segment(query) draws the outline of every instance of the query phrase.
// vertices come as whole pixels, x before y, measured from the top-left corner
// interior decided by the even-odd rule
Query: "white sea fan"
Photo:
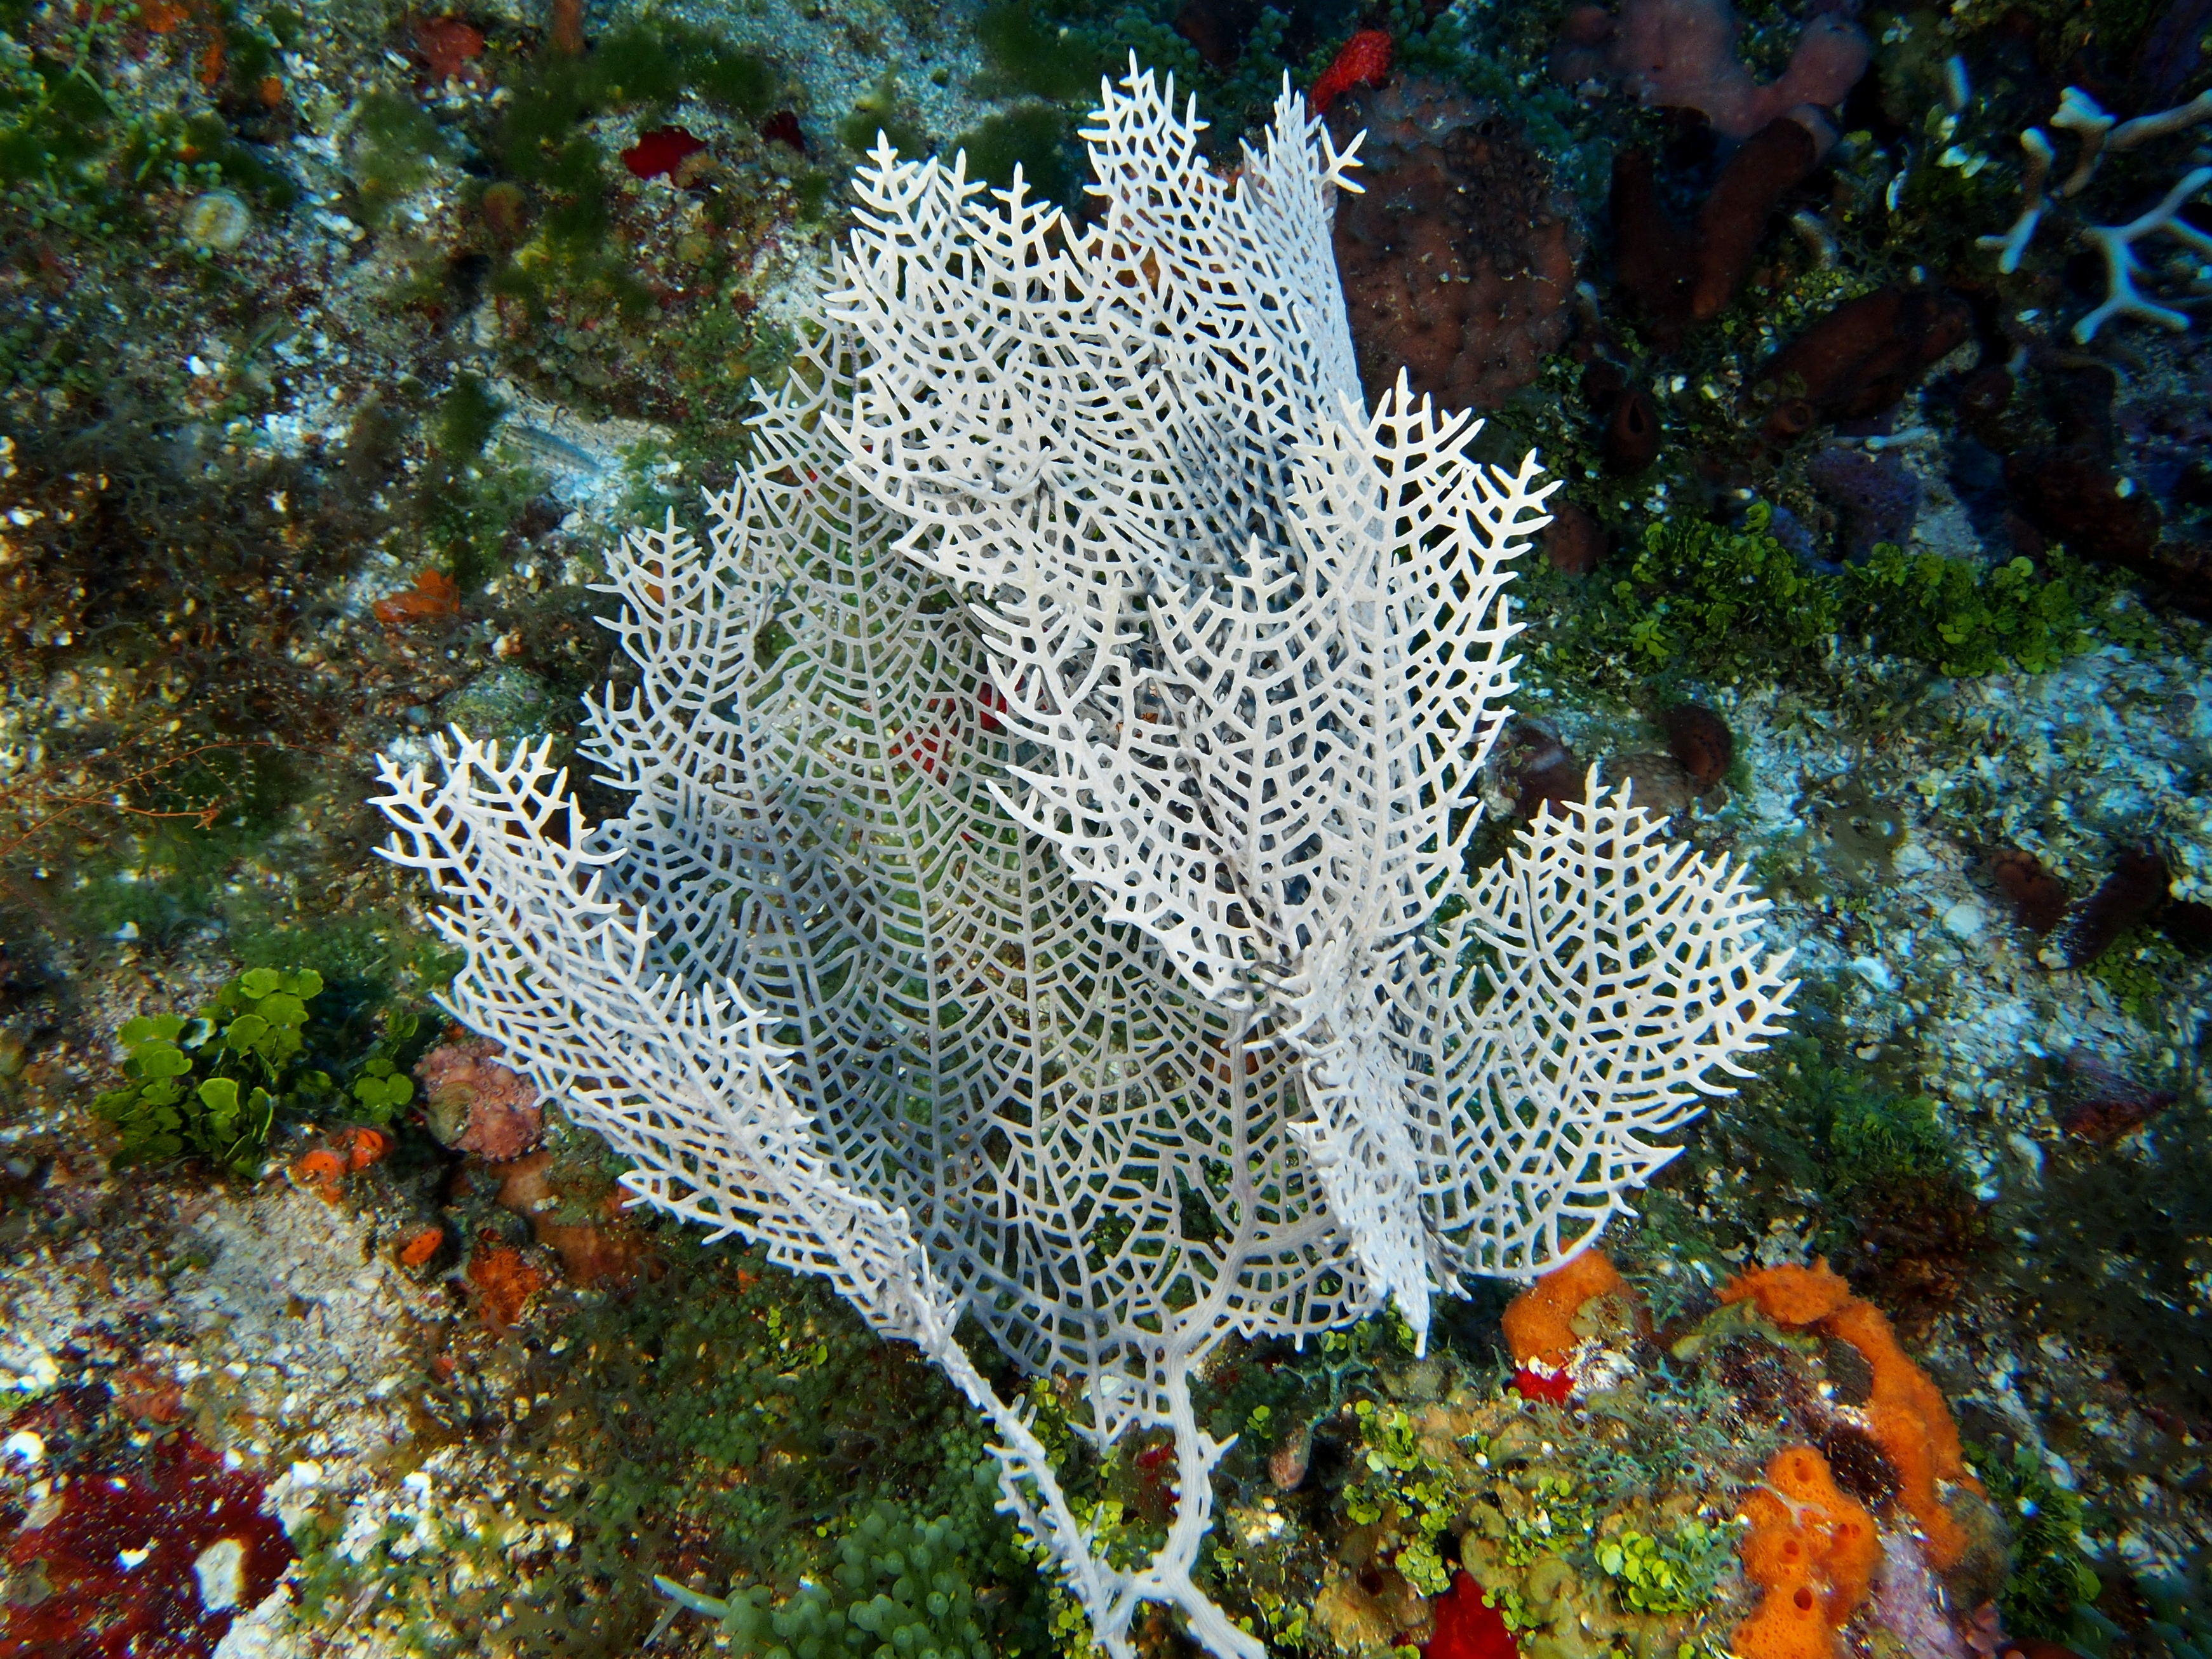
[[[857,179],[860,226],[830,312],[869,341],[848,444],[857,476],[909,523],[902,550],[976,595],[1009,723],[1027,746],[1006,802],[1115,915],[1151,933],[1196,992],[1225,1006],[1262,1008],[1299,1052],[1309,1114],[1297,1127],[1366,1273],[1425,1336],[1431,1287],[1455,1288],[1460,1270],[1533,1273],[1592,1237],[1666,1153],[1649,1140],[1776,1024],[1787,995],[1780,963],[1756,961],[1755,902],[1724,869],[1693,860],[1640,865],[1624,886],[1619,961],[1600,965],[1606,946],[1488,1002],[1480,1032],[1453,1010],[1433,922],[1472,905],[1471,938],[1492,934],[1482,906],[1509,889],[1462,878],[1480,808],[1472,789],[1513,688],[1504,588],[1549,495],[1532,453],[1510,472],[1474,459],[1479,423],[1413,399],[1402,376],[1370,416],[1361,402],[1328,225],[1348,162],[1286,81],[1268,143],[1224,182],[1198,155],[1198,122],[1135,65],[1088,128],[1097,213],[1081,230],[1024,194],[968,181],[962,161],[905,161],[881,145]],[[1649,836],[1624,800],[1539,832],[1533,858],[1582,880],[1614,837]],[[1699,913],[1694,984],[1639,1000],[1634,1018],[1599,1018],[1630,981],[1670,984],[1644,958],[1676,949],[1664,915]]]
[[[711,499],[708,545],[675,527],[634,533],[609,561],[635,689],[588,705],[586,751],[635,801],[627,815],[587,830],[539,750],[507,759],[461,737],[441,747],[442,777],[386,767],[394,860],[431,872],[448,902],[437,922],[468,958],[450,994],[460,1018],[505,1043],[510,1062],[637,1161],[627,1185],[662,1208],[767,1243],[778,1261],[829,1278],[882,1333],[921,1345],[1000,1430],[1007,1502],[1063,1566],[1102,1643],[1117,1654],[1142,1601],[1173,1601],[1217,1653],[1259,1651],[1189,1581],[1212,1504],[1209,1473],[1226,1449],[1192,1417],[1190,1378],[1226,1334],[1303,1339],[1372,1307],[1288,1130],[1297,1107],[1291,1055],[1238,1010],[1193,996],[1139,933],[1118,926],[993,799],[1012,754],[975,626],[944,583],[890,550],[887,518],[849,477],[830,428],[850,418],[854,367],[845,336],[833,332],[808,354],[757,425],[753,458],[733,490]],[[1113,1567],[1065,1503],[1043,1449],[953,1340],[969,1315],[1030,1372],[1068,1377],[1088,1395],[1080,1425],[1102,1445],[1136,1426],[1172,1434],[1182,1496],[1166,1547],[1139,1571]]]
[[[589,704],[586,753],[633,801],[623,817],[586,826],[541,749],[504,757],[456,732],[434,776],[386,766],[392,858],[431,874],[447,903],[437,923],[465,955],[451,1005],[545,1092],[634,1158],[638,1196],[830,1279],[883,1334],[917,1342],[995,1426],[1005,1504],[1057,1562],[1108,1651],[1123,1656],[1141,1602],[1171,1602],[1216,1654],[1262,1650],[1192,1583],[1224,1444],[1195,1423],[1190,1380],[1225,1334],[1310,1336],[1396,1297],[1424,1329],[1430,1291],[1471,1272],[1530,1276],[1589,1242],[1671,1150],[1659,1143],[1778,1021],[1790,988],[1757,949],[1757,902],[1729,869],[1668,844],[1624,795],[1538,819],[1504,860],[1469,878],[1470,784],[1505,712],[1508,564],[1543,519],[1534,457],[1507,473],[1471,458],[1472,427],[1395,392],[1371,416],[1359,405],[1327,230],[1346,163],[1286,88],[1269,144],[1229,187],[1197,155],[1195,121],[1134,68],[1090,131],[1103,212],[1080,234],[1014,189],[988,200],[952,167],[876,155],[834,320],[757,422],[753,453],[699,544],[675,525],[632,534],[609,562],[635,689]],[[1027,1417],[995,1395],[953,1334],[970,1316],[1023,1368],[1077,1385],[1080,1426],[1103,1446],[1138,1426],[1172,1436],[1179,1502],[1162,1547],[1133,1570],[1071,1508]]]

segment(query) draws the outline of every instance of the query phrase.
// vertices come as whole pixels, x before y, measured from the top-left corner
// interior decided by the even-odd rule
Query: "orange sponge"
[[[1830,1659],[1835,1650],[1834,1632],[1846,1621],[1868,1593],[1881,1553],[1873,1516],[1838,1487],[1825,1458],[1813,1447],[1799,1446],[1778,1452],[1768,1466],[1766,1486],[1753,1494],[1742,1510],[1751,1527],[1738,1546],[1747,1576],[1765,1591],[1759,1607],[1735,1631],[1733,1646],[1740,1659]]]
[[[1826,1606],[1832,1623],[1842,1625],[1868,1594],[1881,1553],[1874,1519],[1866,1509],[1839,1489],[1823,1455],[1810,1447],[1796,1447],[1778,1453],[1768,1467],[1768,1482],[1792,1508],[1795,1528],[1809,1540],[1814,1571],[1826,1581]]]
[[[1966,1534],[1940,1501],[1939,1481],[1980,1488],[1966,1473],[1958,1431],[1942,1393],[1904,1352],[1888,1320],[1874,1306],[1851,1295],[1845,1281],[1822,1260],[1810,1268],[1784,1266],[1761,1269],[1734,1278],[1719,1292],[1723,1304],[1751,1299],[1776,1323],[1792,1328],[1813,1326],[1856,1349],[1870,1367],[1874,1384],[1864,1408],[1871,1435],[1898,1475],[1900,1501],[1927,1539],[1926,1557],[1939,1571],[1956,1565],[1966,1551]]]
[[[1904,1352],[1887,1318],[1869,1304],[1856,1300],[1823,1320],[1821,1329],[1856,1348],[1870,1366],[1874,1383],[1865,1407],[1872,1436],[1899,1476],[1900,1500],[1925,1535],[1927,1559],[1940,1571],[1955,1565],[1964,1554],[1968,1542],[1964,1530],[1942,1504],[1936,1489],[1939,1480],[1980,1488],[1967,1474],[1957,1428],[1942,1393]]]
[[[1827,1620],[1820,1596],[1808,1584],[1800,1583],[1794,1586],[1771,1588],[1754,1613],[1735,1628],[1731,1645],[1738,1659],[1831,1659],[1836,1649],[1834,1631]]]
[[[1809,1268],[1796,1266],[1774,1266],[1734,1277],[1718,1293],[1723,1304],[1751,1298],[1771,1320],[1786,1328],[1802,1328],[1838,1310],[1854,1299],[1846,1281],[1830,1269],[1824,1257]]]
[[[1588,1300],[1606,1294],[1626,1294],[1626,1284],[1604,1255],[1589,1249],[1540,1278],[1509,1304],[1502,1320],[1504,1332],[1516,1363],[1525,1365],[1534,1359],[1556,1365],[1569,1356],[1580,1340],[1571,1328],[1571,1320]]]

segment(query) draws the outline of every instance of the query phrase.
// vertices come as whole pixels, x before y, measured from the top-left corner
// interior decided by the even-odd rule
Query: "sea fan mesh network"
[[[1108,1650],[1124,1655],[1140,1603],[1171,1602],[1216,1654],[1262,1650],[1192,1583],[1224,1444],[1194,1421],[1192,1377],[1224,1335],[1306,1337],[1396,1297],[1424,1325],[1429,1291],[1468,1271],[1528,1275],[1587,1242],[1670,1151],[1657,1143],[1781,1018],[1783,963],[1757,956],[1757,902],[1734,873],[1674,847],[1623,795],[1539,819],[1504,862],[1463,875],[1472,781],[1510,690],[1504,567],[1542,520],[1533,460],[1506,474],[1466,457],[1471,430],[1396,392],[1370,418],[1358,404],[1328,246],[1328,203],[1346,165],[1286,87],[1269,144],[1229,187],[1197,155],[1194,118],[1134,68],[1089,132],[1102,211],[1089,230],[883,148],[860,179],[861,222],[829,327],[766,407],[736,487],[711,499],[706,545],[675,526],[632,534],[609,562],[635,688],[587,705],[586,756],[635,799],[623,817],[586,825],[542,747],[504,757],[456,732],[431,775],[386,763],[392,858],[434,878],[441,928],[465,954],[451,1005],[544,1092],[633,1158],[637,1194],[831,1280],[881,1334],[917,1342],[995,1426],[1006,1505],[1056,1561]],[[1148,1559],[1130,1567],[1069,1504],[1026,1415],[997,1396],[953,1334],[969,1316],[1020,1365],[1079,1385],[1081,1427],[1103,1447],[1134,1426],[1172,1435],[1180,1502]]]
[[[1756,966],[1747,927],[1757,902],[1723,872],[1648,848],[1653,832],[1613,806],[1579,815],[1580,848],[1539,836],[1575,863],[1589,927],[1518,946],[1556,954],[1571,990],[1558,1015],[1508,999],[1476,1015],[1454,994],[1431,924],[1472,902],[1463,869],[1478,817],[1471,786],[1506,714],[1509,562],[1547,520],[1534,455],[1508,473],[1467,453],[1480,425],[1413,398],[1403,374],[1370,415],[1361,398],[1329,235],[1329,212],[1349,163],[1286,84],[1269,144],[1226,184],[1198,155],[1199,126],[1133,67],[1123,96],[1109,91],[1089,130],[1097,212],[1080,234],[1021,191],[992,192],[940,161],[902,161],[885,144],[857,182],[860,227],[830,313],[867,340],[848,445],[855,476],[908,525],[900,549],[974,594],[1019,754],[1005,800],[1109,910],[1152,935],[1198,995],[1273,1011],[1311,1112],[1296,1127],[1364,1270],[1425,1337],[1430,1290],[1463,1272],[1527,1273],[1558,1255],[1562,1215],[1595,1228],[1664,1156],[1648,1139],[1693,1109],[1698,1079],[1757,1041],[1784,997],[1778,964]],[[1544,1058],[1511,1073],[1528,1093],[1502,1119],[1468,1060],[1492,1048]]]

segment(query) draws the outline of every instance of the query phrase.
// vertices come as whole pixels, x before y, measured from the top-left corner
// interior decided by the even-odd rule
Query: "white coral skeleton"
[[[1625,793],[1540,817],[1505,860],[1467,875],[1474,775],[1506,711],[1509,565],[1544,520],[1534,457],[1506,473],[1468,454],[1475,428],[1395,390],[1370,416],[1359,400],[1328,224],[1348,166],[1286,84],[1267,144],[1225,183],[1198,155],[1196,118],[1134,66],[1088,130],[1099,210],[1087,228],[945,163],[874,155],[830,327],[760,419],[754,453],[700,544],[675,526],[632,535],[610,562],[635,691],[589,705],[587,753],[635,802],[624,817],[586,826],[541,749],[505,757],[457,732],[434,779],[386,763],[392,857],[436,879],[441,929],[466,955],[451,1004],[544,1091],[633,1158],[637,1195],[830,1279],[881,1334],[916,1342],[996,1428],[1004,1505],[1056,1563],[1108,1652],[1125,1656],[1139,1606],[1166,1601],[1217,1655],[1263,1652],[1192,1580],[1224,1452],[1192,1414],[1193,1376],[1225,1335],[1306,1337],[1395,1299],[1417,1328],[1464,1273],[1533,1276],[1588,1243],[1673,1150],[1662,1143],[1780,1023],[1792,985],[1756,938],[1761,904],[1728,866],[1671,845]],[[1073,1383],[1094,1444],[1164,1429],[1177,1457],[1176,1515],[1142,1565],[1071,1505],[1026,1415],[998,1396],[953,1334],[967,1316],[1024,1369]]]
[[[2191,327],[2190,314],[2148,297],[2136,284],[2144,267],[2134,250],[2136,243],[2162,234],[2201,254],[2212,254],[2212,238],[2182,217],[2180,210],[2212,186],[2212,167],[2198,165],[2182,174],[2156,204],[2124,224],[2085,227],[2081,234],[2106,263],[2106,298],[2077,321],[2072,331],[2077,343],[2087,344],[2114,316],[2126,316],[2179,332]],[[2212,121],[2212,91],[2164,111],[2119,122],[2080,88],[2067,87],[2049,125],[2075,134],[2080,143],[2075,165],[2055,194],[2064,199],[2081,194],[2096,177],[2105,156]],[[1998,269],[2007,275],[2017,271],[2052,201],[2049,184],[2057,154],[2047,134],[2032,125],[2019,136],[2024,155],[2021,212],[2005,234],[1978,237],[1978,246],[1998,252]]]

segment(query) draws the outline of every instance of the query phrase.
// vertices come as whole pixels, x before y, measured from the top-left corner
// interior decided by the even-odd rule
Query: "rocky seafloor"
[[[1487,416],[1486,454],[1537,449],[1564,488],[1519,580],[1522,714],[1492,752],[1480,856],[1599,774],[1755,873],[1801,981],[1790,1031],[1700,1121],[1606,1249],[1618,1273],[1550,1292],[1558,1329],[1523,1340],[1502,1286],[1447,1305],[1425,1356],[1383,1316],[1308,1346],[1234,1343],[1211,1363],[1199,1407],[1229,1454],[1201,1583],[1278,1653],[1592,1659],[1596,1654],[2193,1659],[2212,1650],[2212,1136],[2205,1083],[2212,969],[2211,10],[2198,0],[1891,8],[1650,0],[1599,6],[1146,0],[430,5],[5,0],[0,30],[0,1656],[811,1653],[798,1613],[872,1606],[893,1654],[1080,1652],[1084,1626],[997,1515],[986,1431],[937,1375],[812,1284],[622,1205],[621,1163],[446,1018],[428,891],[377,858],[376,757],[422,760],[442,728],[568,747],[583,696],[625,674],[592,586],[621,532],[728,484],[750,414],[817,319],[864,149],[951,147],[1081,211],[1083,116],[1130,50],[1195,90],[1224,169],[1286,71],[1366,144],[1368,193],[1337,224],[1360,367]],[[1030,1388],[1079,1499],[1141,1538],[1175,1510],[1154,1446],[1079,1454],[1047,1382]],[[1786,1639],[1760,1622],[1782,1501],[1875,1541],[1825,1565],[1823,1615]],[[224,1111],[163,1119],[146,1054],[191,1056],[243,1020]],[[1147,1653],[1191,1650],[1164,1613],[1139,1630]],[[753,1588],[783,1629],[713,1609]],[[1824,1487],[1784,1462],[1819,1448]]]

